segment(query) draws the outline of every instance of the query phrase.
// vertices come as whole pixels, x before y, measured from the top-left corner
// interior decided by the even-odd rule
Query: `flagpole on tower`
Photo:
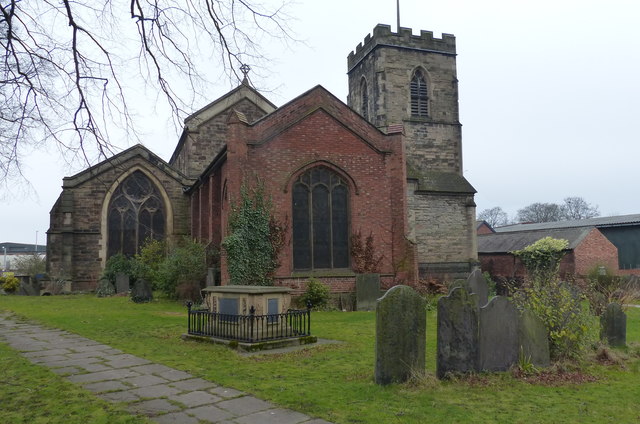
[[[400,25],[400,0],[397,0],[397,30],[399,33]]]

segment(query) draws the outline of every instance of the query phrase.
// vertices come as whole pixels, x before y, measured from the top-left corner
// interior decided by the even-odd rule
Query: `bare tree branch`
[[[239,67],[247,61],[256,66],[263,59],[256,41],[265,37],[290,39],[282,3],[271,12],[248,0],[72,0],[46,0],[34,1],[4,0],[0,5],[0,105],[0,178],[3,182],[23,178],[22,170],[23,158],[34,149],[57,147],[68,161],[79,159],[88,165],[107,157],[123,146],[113,140],[113,133],[124,131],[137,141],[137,130],[131,108],[132,100],[142,87],[159,92],[170,109],[175,127],[179,127],[212,72],[211,64],[206,61],[214,54],[219,62],[214,69],[225,74],[230,81],[240,81]]]

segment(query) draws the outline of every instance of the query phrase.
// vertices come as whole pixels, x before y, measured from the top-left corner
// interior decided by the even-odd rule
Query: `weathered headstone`
[[[98,284],[96,290],[96,297],[106,297],[114,295],[116,291],[114,286],[108,278],[104,277],[98,281]]]
[[[216,286],[216,279],[215,277],[216,273],[216,269],[214,268],[208,268],[206,279],[206,287],[209,287]]]
[[[20,286],[18,290],[18,295],[29,296],[40,296],[40,282],[33,278],[28,277],[26,278],[21,278]]]
[[[399,285],[392,288],[381,298],[377,301],[376,314],[376,340],[375,383],[383,385],[407,381],[414,372],[423,372],[425,368],[426,328],[426,301],[409,286]]]
[[[478,357],[479,315],[477,304],[477,295],[468,293],[464,288],[458,287],[453,289],[448,296],[440,298],[438,302],[437,329],[437,378],[443,378],[449,372],[461,372],[476,371],[478,367]]]
[[[516,308],[510,300],[502,296],[496,296],[479,311],[479,371],[505,371],[517,362],[519,349],[518,336],[518,313]]]
[[[143,279],[138,279],[134,284],[133,288],[131,292],[131,299],[136,303],[143,303],[151,301],[153,299],[153,295],[151,285],[147,281]]]
[[[601,324],[601,340],[606,341],[610,346],[619,347],[626,345],[626,322],[627,318],[620,304],[616,303],[610,303],[600,318]]]
[[[116,276],[116,292],[119,293],[125,293],[129,291],[130,290],[130,286],[129,275],[128,275],[124,273],[117,273]]]
[[[467,281],[467,285],[469,292],[477,295],[479,307],[484,307],[488,301],[488,297],[489,289],[485,278],[480,269],[475,269],[470,275]]]
[[[360,274],[356,276],[356,302],[358,311],[370,311],[376,309],[376,303],[380,295],[380,278],[379,274]]]
[[[538,367],[548,367],[550,363],[549,341],[546,327],[540,318],[530,311],[526,309],[520,313],[518,321],[518,333],[519,347],[518,355],[523,355],[523,359]]]

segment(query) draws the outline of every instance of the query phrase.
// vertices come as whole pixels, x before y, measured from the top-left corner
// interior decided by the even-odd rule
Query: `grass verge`
[[[457,381],[438,381],[433,377],[435,369],[435,313],[429,312],[427,318],[427,374],[410,383],[383,387],[373,384],[375,333],[375,314],[371,312],[322,312],[312,314],[312,333],[318,337],[343,341],[337,345],[327,345],[281,355],[261,355],[245,357],[225,347],[183,340],[178,337],[186,330],[186,308],[173,302],[160,300],[147,304],[134,304],[125,298],[96,298],[92,296],[60,296],[39,298],[0,296],[0,308],[53,327],[61,328],[111,345],[132,354],[179,369],[224,385],[248,392],[283,406],[338,423],[490,423],[591,423],[640,421],[640,387],[637,383],[640,373],[640,363],[632,348],[627,351],[628,360],[622,365],[586,365],[582,371],[597,378],[593,383],[552,385],[532,384],[512,377],[510,373],[482,374]],[[640,310],[630,309],[627,327],[629,343],[639,342]]]

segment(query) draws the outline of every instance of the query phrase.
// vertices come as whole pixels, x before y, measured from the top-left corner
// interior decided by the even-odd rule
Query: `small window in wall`
[[[292,195],[293,199],[293,263],[296,270],[343,268],[349,268],[349,230],[348,207],[349,190],[347,185],[341,177],[327,167],[320,166],[311,169],[299,176],[293,186]]]
[[[425,76],[421,70],[416,70],[410,84],[411,102],[411,115],[414,117],[428,117],[428,91]]]
[[[366,80],[362,77],[360,89],[361,89],[361,114],[367,121],[369,118],[368,110],[369,106],[369,99],[367,85]]]
[[[109,203],[107,218],[108,246],[108,257],[121,253],[128,256],[132,256],[139,252],[139,248],[149,239],[162,240],[165,236],[165,224],[166,214],[164,204],[158,189],[148,177],[140,171],[135,171],[124,180],[116,189]]]

